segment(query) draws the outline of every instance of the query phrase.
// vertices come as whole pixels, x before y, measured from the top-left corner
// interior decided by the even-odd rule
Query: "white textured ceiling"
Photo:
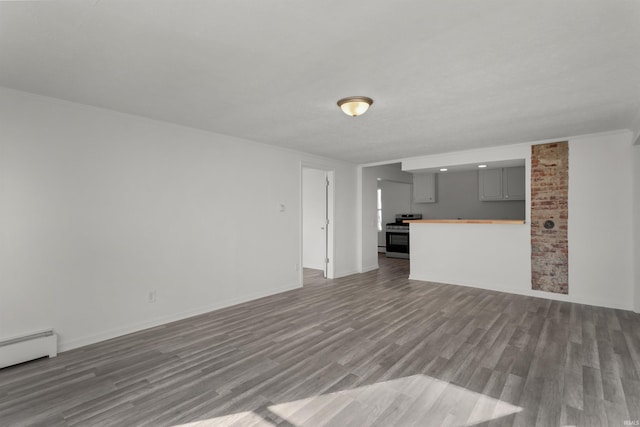
[[[411,156],[584,134],[632,127],[640,114],[640,0],[504,1],[483,0],[395,1],[369,0],[228,0],[186,1],[128,0],[124,1],[0,2],[0,85],[12,88],[97,106],[359,163],[375,162]],[[355,119],[342,114],[335,103],[341,96],[366,95],[375,100],[368,114]]]

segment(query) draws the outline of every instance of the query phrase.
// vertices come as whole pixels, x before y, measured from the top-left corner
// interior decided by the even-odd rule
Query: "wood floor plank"
[[[323,279],[321,272],[305,269],[304,287],[59,354],[55,359],[44,359],[0,370],[0,426],[174,426],[187,423],[230,426],[263,426],[372,425],[376,426],[485,425],[498,426],[617,425],[640,418],[640,315],[630,312],[408,279],[409,261],[380,257],[380,270],[333,280]]]

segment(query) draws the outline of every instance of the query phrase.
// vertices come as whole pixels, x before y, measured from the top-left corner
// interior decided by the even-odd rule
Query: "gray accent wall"
[[[525,219],[525,201],[499,201],[483,202],[478,199],[478,171],[464,171],[439,173],[437,181],[437,203],[413,203],[413,213],[422,213],[425,219]]]

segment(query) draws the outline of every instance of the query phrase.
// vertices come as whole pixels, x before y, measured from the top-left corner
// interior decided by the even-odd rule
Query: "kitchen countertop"
[[[434,223],[457,224],[525,224],[525,220],[519,220],[479,219],[425,219],[421,220],[406,220],[402,222],[407,223]]]

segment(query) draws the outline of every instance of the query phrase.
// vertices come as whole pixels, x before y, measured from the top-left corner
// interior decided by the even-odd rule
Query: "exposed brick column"
[[[568,212],[568,180],[569,157],[568,141],[548,144],[533,145],[531,160],[531,245],[532,267],[532,288],[536,290],[568,294],[568,239],[567,234]]]

